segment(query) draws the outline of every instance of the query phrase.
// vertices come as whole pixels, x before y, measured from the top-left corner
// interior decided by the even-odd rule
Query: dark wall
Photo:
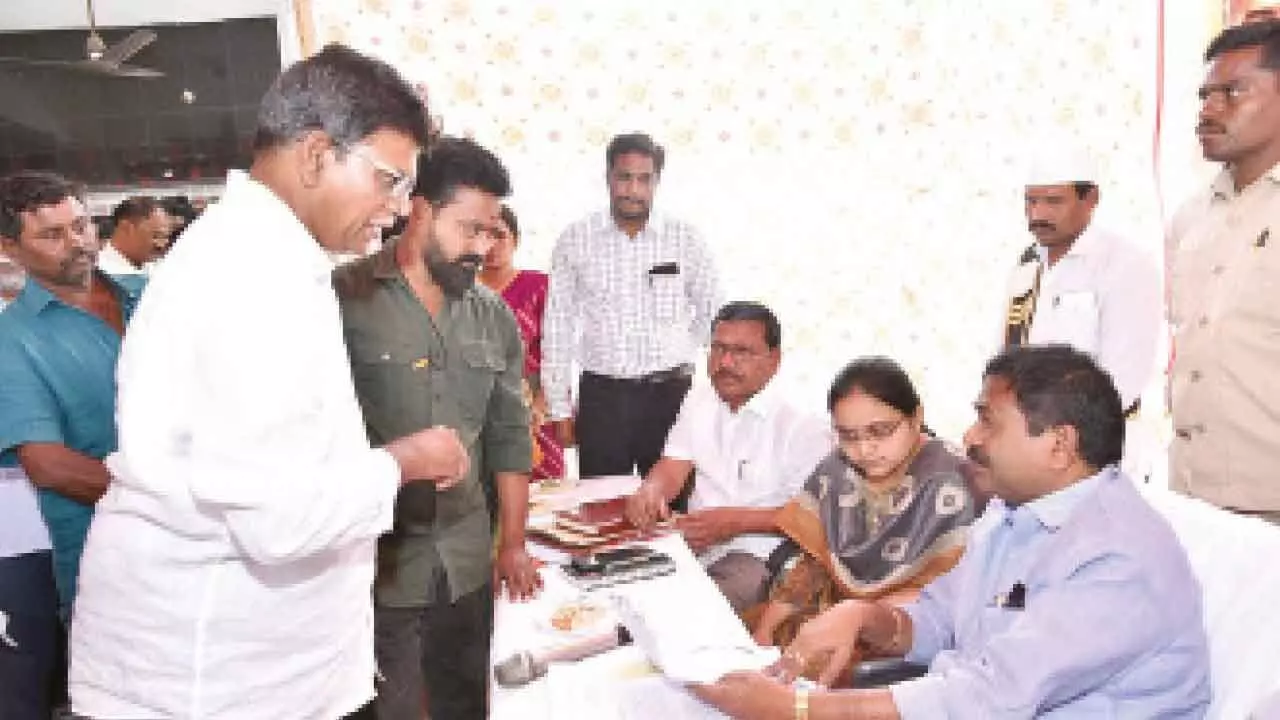
[[[0,174],[20,169],[50,169],[95,185],[133,185],[168,179],[182,181],[221,177],[228,168],[247,165],[258,102],[281,66],[275,18],[256,18],[197,24],[152,26],[159,38],[128,62],[166,72],[166,77],[152,79],[108,77],[66,69],[0,63]],[[0,56],[68,60],[84,58],[87,30],[0,33]],[[109,28],[101,32],[109,45],[127,35],[133,28]],[[194,93],[194,102],[184,102],[184,90]]]

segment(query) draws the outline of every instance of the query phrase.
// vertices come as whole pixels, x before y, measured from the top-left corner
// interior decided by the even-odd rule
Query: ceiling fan
[[[60,68],[114,77],[152,78],[163,77],[164,73],[155,69],[125,64],[128,60],[158,38],[154,31],[147,29],[136,30],[115,44],[108,46],[97,29],[93,0],[86,0],[89,25],[89,34],[85,43],[86,58],[78,60],[54,60],[10,57],[0,57],[0,64],[15,64],[31,66]]]

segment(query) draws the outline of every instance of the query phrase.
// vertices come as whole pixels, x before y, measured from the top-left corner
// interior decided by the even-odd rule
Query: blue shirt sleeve
[[[981,610],[992,615],[982,620],[1004,629],[992,633],[986,645],[962,656],[949,654],[935,662],[928,676],[890,688],[900,714],[903,719],[978,717],[994,720],[1031,717],[1095,689],[1162,642],[1159,606],[1135,559],[1113,554],[1100,556],[1079,567],[1067,581],[1031,594],[1023,611],[991,606]]]
[[[912,621],[912,645],[905,657],[907,661],[927,665],[937,654],[954,646],[953,607],[954,594],[961,574],[965,569],[964,558],[970,555],[967,551],[960,563],[950,571],[938,577],[923,588],[917,600],[903,608]]]
[[[0,464],[15,465],[16,448],[25,443],[48,442],[65,444],[61,413],[55,398],[23,348],[18,333],[7,331],[11,328],[2,328],[0,334],[0,367]]]

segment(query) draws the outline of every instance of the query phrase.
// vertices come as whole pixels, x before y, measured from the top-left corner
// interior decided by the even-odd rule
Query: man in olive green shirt
[[[394,527],[380,542],[378,579],[375,589],[375,653],[385,679],[378,688],[377,709],[380,720],[420,720],[425,689],[432,720],[468,719],[485,717],[493,592],[501,582],[514,598],[528,597],[538,590],[539,580],[524,541],[531,448],[528,415],[522,392],[523,350],[515,319],[501,298],[473,280],[499,221],[499,200],[510,193],[508,174],[496,157],[470,140],[445,138],[420,160],[409,220],[403,235],[373,256],[339,268],[334,275],[357,394],[371,441],[378,443],[439,424],[456,430],[472,458],[468,475],[453,489],[438,492],[430,483],[405,486],[397,498]],[[500,535],[495,563],[491,523],[478,469],[493,471],[498,493]]]

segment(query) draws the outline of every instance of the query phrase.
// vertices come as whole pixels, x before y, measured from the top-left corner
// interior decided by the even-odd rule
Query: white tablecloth
[[[626,646],[580,662],[552,665],[546,677],[520,688],[503,688],[494,683],[490,716],[497,720],[521,720],[587,718],[603,720],[661,717],[665,720],[724,717],[698,701],[682,687],[660,676],[636,646]],[[715,637],[718,642],[751,644],[751,637],[681,537],[672,535],[644,543],[673,557],[677,570],[669,576],[593,591],[592,595],[606,594],[622,596],[641,604],[672,603],[701,636]],[[546,586],[537,599],[524,603],[512,603],[503,597],[496,603],[491,665],[523,650],[532,651],[565,642],[564,635],[549,628],[548,619],[558,606],[581,595],[557,567],[547,566],[541,571]],[[606,478],[582,481],[572,492],[575,500],[595,500],[619,496],[634,490],[636,478]],[[573,504],[562,499],[557,508]]]

